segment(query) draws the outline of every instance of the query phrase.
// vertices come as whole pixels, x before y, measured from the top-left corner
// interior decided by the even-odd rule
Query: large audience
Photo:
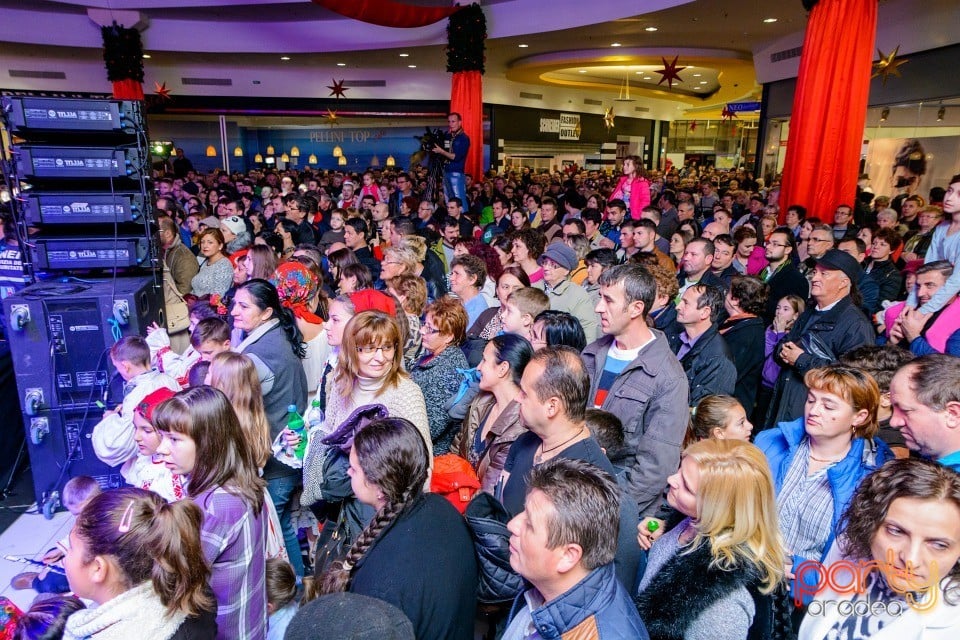
[[[385,624],[392,636],[434,639],[506,638],[803,639],[957,638],[960,633],[960,207],[960,174],[927,194],[897,192],[892,199],[859,188],[856,199],[822,212],[779,200],[779,188],[742,171],[695,166],[645,172],[640,159],[629,155],[618,172],[508,170],[465,181],[466,199],[430,200],[427,170],[196,172],[186,159],[158,169],[155,184],[169,325],[114,344],[110,356],[129,393],[93,430],[94,449],[103,462],[121,466],[128,488],[103,492],[83,477],[72,480],[63,497],[78,519],[62,551],[43,560],[65,565],[65,580],[31,575],[25,586],[62,595],[38,604],[68,638],[344,638]]]

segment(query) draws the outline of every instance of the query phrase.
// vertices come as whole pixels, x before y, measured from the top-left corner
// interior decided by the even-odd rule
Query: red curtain
[[[836,205],[854,200],[870,84],[874,37],[879,3],[875,0],[821,0],[811,11],[805,36],[793,106],[779,202],[782,208],[781,223],[790,204],[801,204],[808,208],[809,214],[831,222]]]
[[[132,79],[113,81],[113,98],[125,100],[144,100],[144,94],[142,84],[136,80]]]
[[[386,27],[405,28],[419,27],[435,23],[449,16],[461,7],[456,6],[444,7],[429,7],[405,4],[394,0],[313,0],[313,2],[338,14],[364,22]]]
[[[482,75],[480,71],[460,71],[452,74],[452,81],[450,111],[461,113],[464,131],[468,136],[471,143],[465,165],[465,172],[471,175],[478,182],[483,179],[482,155],[483,151],[483,134],[482,125],[483,117],[482,94]]]

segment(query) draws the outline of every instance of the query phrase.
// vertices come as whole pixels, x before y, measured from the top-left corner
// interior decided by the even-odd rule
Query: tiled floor
[[[10,580],[20,572],[36,570],[30,565],[5,560],[1,557],[8,555],[38,559],[60,539],[67,536],[74,519],[67,511],[61,511],[51,520],[47,520],[40,514],[23,514],[5,531],[0,536],[0,595],[7,597],[24,610],[28,608],[37,594],[31,590],[15,590],[10,585]]]

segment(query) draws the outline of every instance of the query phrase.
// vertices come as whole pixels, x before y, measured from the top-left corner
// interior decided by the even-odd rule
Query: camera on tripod
[[[444,144],[448,139],[446,132],[441,129],[431,129],[425,126],[425,133],[421,136],[414,136],[420,143],[420,147],[423,152],[431,154],[431,156],[437,156],[433,152],[434,147],[437,146],[444,148]]]

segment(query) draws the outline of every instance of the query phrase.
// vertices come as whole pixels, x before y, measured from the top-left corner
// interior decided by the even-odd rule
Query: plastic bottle
[[[320,407],[320,400],[314,399],[311,404],[304,417],[307,426],[308,432],[312,432],[316,426],[317,427],[323,423],[325,418],[323,410]]]
[[[303,418],[297,411],[296,405],[290,404],[288,408],[287,428],[298,435],[300,439],[297,445],[291,449],[288,446],[288,453],[301,460],[303,459],[307,443],[307,432]]]

